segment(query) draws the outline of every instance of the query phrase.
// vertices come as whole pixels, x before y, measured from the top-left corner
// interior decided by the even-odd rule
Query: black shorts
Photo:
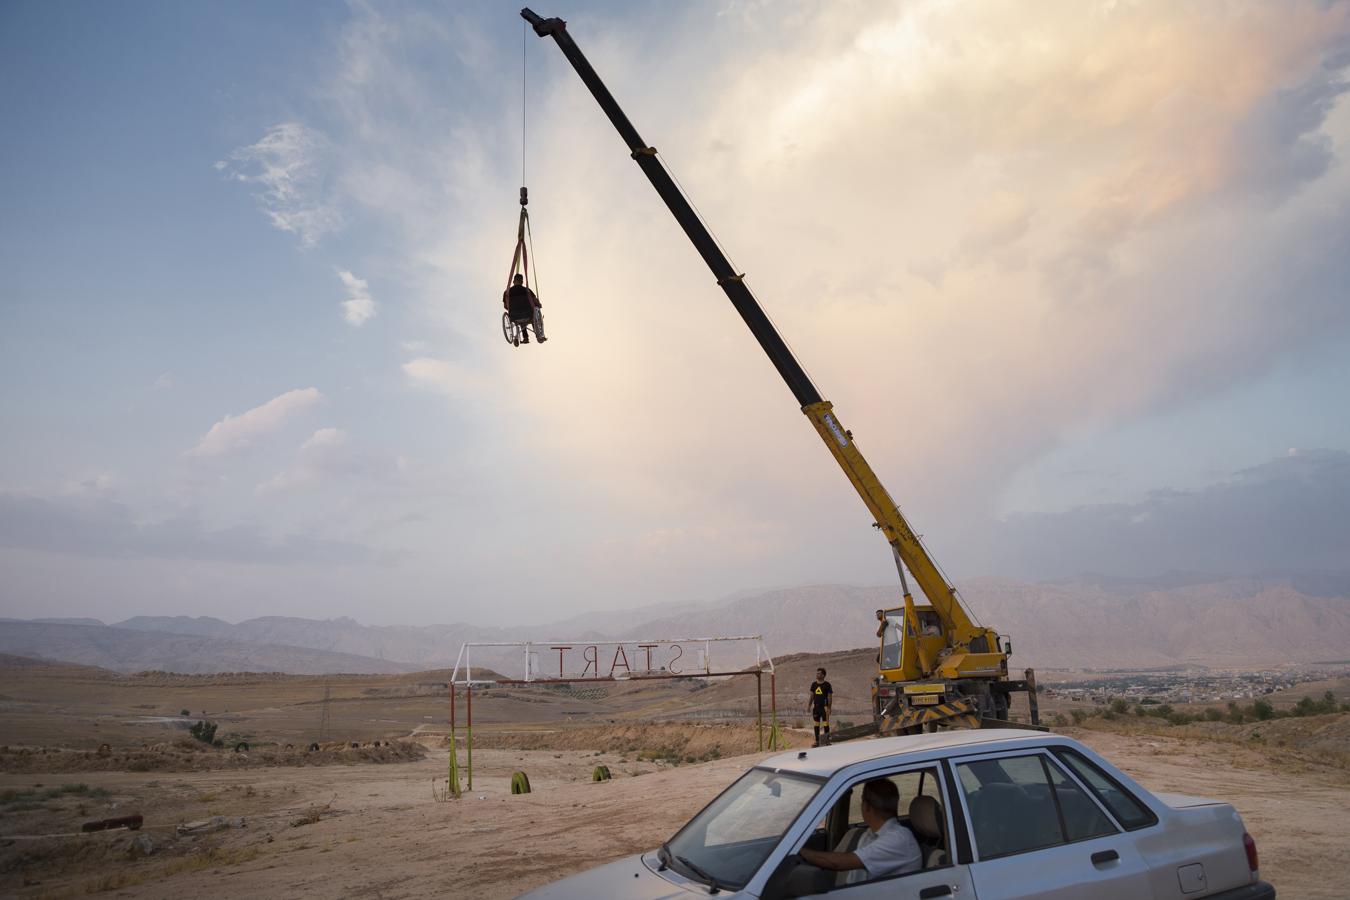
[[[821,706],[812,708],[812,721],[819,722],[823,721],[828,722],[829,718],[829,711],[827,707]]]

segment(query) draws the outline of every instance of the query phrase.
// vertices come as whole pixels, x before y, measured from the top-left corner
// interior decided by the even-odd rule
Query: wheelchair
[[[503,334],[507,343],[518,347],[525,335],[525,330],[529,325],[528,320],[515,321],[511,319],[509,312],[502,312],[502,322]]]
[[[529,330],[533,327],[538,344],[546,339],[542,337],[543,319],[541,312],[536,308],[533,318],[525,319],[513,319],[509,311],[503,313],[502,318],[503,335],[507,343],[518,347],[521,343],[530,343],[528,335]]]

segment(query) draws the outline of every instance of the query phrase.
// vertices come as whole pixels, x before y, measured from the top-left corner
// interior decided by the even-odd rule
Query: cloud
[[[166,391],[172,389],[175,384],[175,378],[172,372],[166,371],[155,378],[152,384],[152,388],[157,391]]]
[[[1226,480],[1195,491],[1158,490],[1139,502],[1079,507],[1065,512],[1015,515],[963,538],[961,569],[1030,578],[1070,578],[1089,572],[1120,576],[1150,575],[1171,570],[1247,574],[1276,571],[1347,571],[1350,560],[1350,522],[1344,514],[1350,507],[1350,453],[1338,450],[1300,450],[1238,473]]]
[[[324,181],[323,162],[331,147],[322,132],[297,122],[284,122],[273,127],[256,143],[233,151],[227,159],[215,162],[215,168],[234,180],[262,188],[254,196],[274,227],[297,236],[303,248],[314,247],[321,238],[343,226],[343,218],[333,200],[327,195]]]
[[[197,515],[189,513],[155,521],[141,521],[126,504],[110,499],[73,497],[50,498],[16,493],[0,493],[0,547],[93,557],[143,559],[178,559],[275,565],[310,564],[328,565],[362,563],[374,558],[370,550],[362,545],[298,533],[270,536],[252,524],[214,530],[206,527]]]
[[[368,480],[385,481],[403,469],[406,464],[402,459],[365,451],[352,446],[348,433],[338,428],[328,427],[316,430],[299,448],[293,465],[257,487],[259,494],[276,494],[331,485],[338,481]]]
[[[370,295],[368,283],[347,270],[338,270],[337,273],[347,290],[349,298],[341,303],[344,320],[350,325],[358,328],[376,315],[377,305]]]
[[[410,385],[416,388],[453,396],[468,394],[482,389],[485,385],[485,381],[481,373],[463,365],[447,360],[429,357],[418,357],[403,364],[402,369]]]
[[[1236,2],[1195,8],[1166,3],[885,2],[823,5],[788,0],[775,16],[714,16],[718,3],[688,4],[653,29],[643,13],[574,23],[575,33],[642,133],[679,175],[780,328],[895,495],[927,525],[930,509],[971,511],[979,522],[1010,475],[1086,426],[1127,422],[1222,392],[1325,341],[1350,334],[1350,254],[1350,119],[1342,85],[1349,23],[1345,4]],[[829,456],[556,47],[531,37],[530,203],[551,342],[528,353],[500,346],[497,303],[515,229],[518,119],[499,115],[519,100],[481,23],[431,22],[423,11],[356,5],[327,58],[329,82],[318,87],[332,144],[315,148],[340,197],[311,182],[299,194],[361,216],[363,231],[389,240],[380,265],[421,301],[417,345],[404,348],[403,383],[437,398],[426,406],[466,459],[480,435],[493,435],[502,470],[521,472],[508,492],[488,472],[477,487],[511,497],[516,514],[564,547],[540,569],[551,602],[564,570],[579,584],[597,573],[576,568],[636,534],[652,567],[609,583],[616,595],[661,577],[665,591],[721,590],[720,585],[887,576],[889,560]],[[480,549],[503,543],[479,510],[437,519]],[[721,537],[708,523],[730,523],[761,541],[736,560],[709,553]],[[326,483],[305,449],[268,490]],[[455,415],[462,402],[478,402],[482,427],[465,434]],[[1152,522],[1166,510],[1149,504],[1122,516]],[[451,60],[452,78],[424,60]],[[233,168],[260,177],[251,156]],[[840,561],[875,560],[848,573]]]
[[[236,416],[227,415],[212,426],[195,447],[186,454],[195,457],[219,457],[244,451],[250,448],[257,439],[279,428],[287,419],[319,402],[324,397],[315,387],[289,391]]]

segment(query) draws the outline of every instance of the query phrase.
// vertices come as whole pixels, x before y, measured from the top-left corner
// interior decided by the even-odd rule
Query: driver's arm
[[[803,847],[799,852],[799,856],[806,862],[817,867],[833,871],[848,871],[863,868],[863,863],[856,853],[850,852],[822,851]]]

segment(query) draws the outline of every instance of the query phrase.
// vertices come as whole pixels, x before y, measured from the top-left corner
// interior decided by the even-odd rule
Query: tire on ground
[[[531,793],[531,786],[527,775],[522,771],[516,771],[511,778],[511,794],[526,794]]]
[[[596,766],[593,772],[593,782],[597,782],[611,780],[611,773],[608,767],[603,765]]]

